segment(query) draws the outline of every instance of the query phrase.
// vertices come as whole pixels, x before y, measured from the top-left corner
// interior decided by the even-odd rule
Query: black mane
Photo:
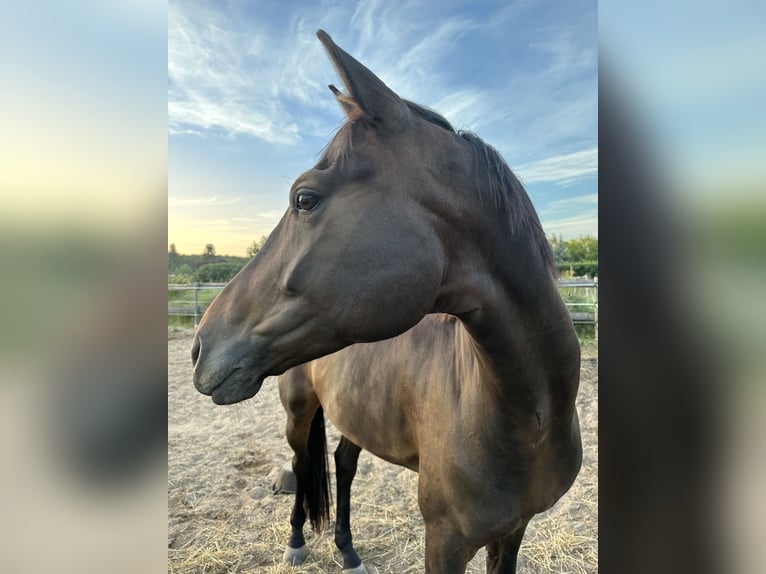
[[[486,194],[497,209],[504,211],[512,234],[525,234],[530,241],[536,245],[544,262],[555,277],[557,273],[554,257],[535,208],[530,199],[523,185],[514,174],[500,153],[474,133],[466,130],[456,131],[446,118],[434,111],[418,104],[404,100],[411,111],[419,117],[446,130],[462,137],[471,146],[477,173],[486,175],[486,181],[480,187],[480,192]]]

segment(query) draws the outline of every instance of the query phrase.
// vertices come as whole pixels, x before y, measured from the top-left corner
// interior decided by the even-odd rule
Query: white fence
[[[214,297],[225,287],[226,283],[194,283],[192,284],[168,284],[168,316],[185,317],[193,317],[194,325],[198,324],[200,318]],[[565,302],[570,311],[573,322],[577,324],[594,324],[596,339],[598,338],[598,278],[590,279],[575,278],[559,280],[559,286],[564,293]],[[577,299],[587,299],[584,301],[570,302],[566,292],[570,293],[575,290],[584,290],[583,294],[578,294]],[[171,296],[171,292],[180,294]]]
[[[168,284],[168,317],[193,317],[195,327],[199,322],[200,318],[214,297],[225,287],[226,283],[193,283],[189,284]],[[180,295],[172,296],[170,295],[177,291]]]
[[[559,280],[559,286],[573,321],[576,324],[590,324],[594,325],[594,331],[595,339],[598,340],[598,276],[592,279],[588,278],[583,278],[563,279]],[[583,290],[579,297],[574,297],[585,299],[584,301],[568,301],[568,293],[575,290],[579,291]]]

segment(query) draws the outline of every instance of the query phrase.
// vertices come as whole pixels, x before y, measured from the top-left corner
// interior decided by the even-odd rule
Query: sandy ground
[[[267,380],[259,394],[247,402],[224,407],[214,405],[210,399],[198,393],[192,385],[190,359],[191,331],[168,332],[168,573],[176,574],[341,572],[340,554],[333,544],[332,527],[317,535],[305,528],[310,555],[301,567],[289,567],[280,562],[289,534],[289,517],[294,497],[271,492],[280,468],[293,456],[284,436],[285,414],[280,404],[275,380]],[[578,404],[584,440],[584,466],[572,489],[549,511],[534,518],[529,525],[520,551],[518,573],[597,573],[597,472],[597,377],[598,355],[594,346],[584,348]],[[352,528],[355,546],[370,574],[424,572],[424,529],[416,498],[418,474],[362,453],[352,491]],[[483,549],[470,562],[467,573],[485,572]],[[339,437],[328,421],[328,448],[332,454]]]

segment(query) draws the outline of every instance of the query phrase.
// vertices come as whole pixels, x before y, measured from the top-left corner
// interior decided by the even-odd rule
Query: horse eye
[[[319,202],[319,198],[315,194],[307,192],[299,192],[296,197],[296,206],[298,210],[303,211],[308,211],[314,208]]]

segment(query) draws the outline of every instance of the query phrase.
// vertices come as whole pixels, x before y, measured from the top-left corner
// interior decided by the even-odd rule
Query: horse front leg
[[[516,574],[517,558],[522,539],[524,535],[527,523],[524,523],[512,534],[500,540],[491,543],[486,546],[487,555],[486,562],[486,570],[487,574]]]
[[[468,542],[457,530],[454,525],[444,521],[434,523],[426,522],[425,527],[425,574],[464,574],[468,563],[478,549],[472,547]]]
[[[308,554],[303,532],[303,528],[307,519],[307,501],[311,501],[312,480],[311,482],[312,463],[309,445],[312,431],[312,423],[320,405],[304,369],[299,367],[289,370],[279,378],[279,394],[287,415],[286,438],[294,453],[292,465],[296,480],[296,491],[294,504],[290,519],[291,535],[283,556],[283,561],[291,565],[298,565],[304,562]]]
[[[343,435],[334,455],[336,467],[337,487],[337,513],[335,531],[335,543],[343,556],[343,574],[368,574],[366,569],[352,544],[352,536],[350,528],[350,492],[352,482],[357,470],[357,464],[361,448],[353,443]]]
[[[294,504],[290,519],[291,529],[291,535],[283,556],[283,561],[291,565],[298,565],[303,563],[308,555],[308,551],[303,533],[303,528],[307,519],[306,504],[308,490],[311,486],[311,478],[312,466],[308,445],[313,414],[310,410],[294,409],[288,411],[288,418],[286,428],[286,437],[294,453],[292,465],[296,480],[296,491]]]

